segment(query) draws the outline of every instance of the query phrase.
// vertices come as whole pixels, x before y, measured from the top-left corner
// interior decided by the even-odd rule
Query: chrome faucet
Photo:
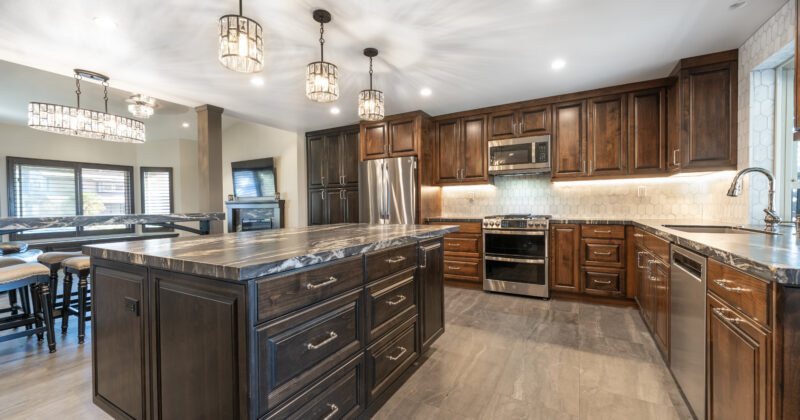
[[[737,197],[741,191],[741,177],[746,174],[752,172],[757,172],[761,173],[767,177],[769,183],[768,200],[768,206],[764,211],[766,214],[764,220],[765,224],[769,227],[773,227],[781,222],[781,219],[776,212],[774,206],[774,197],[775,193],[774,184],[774,175],[768,170],[757,167],[752,167],[741,170],[736,174],[728,191],[727,195],[731,197]]]

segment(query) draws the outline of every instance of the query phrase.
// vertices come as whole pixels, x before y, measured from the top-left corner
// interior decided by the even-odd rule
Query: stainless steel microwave
[[[489,175],[508,175],[532,173],[549,173],[551,169],[550,156],[550,135],[537,136],[488,141]]]

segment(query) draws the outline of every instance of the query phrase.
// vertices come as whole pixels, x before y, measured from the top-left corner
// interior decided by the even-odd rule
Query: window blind
[[[172,190],[171,173],[167,170],[148,170],[142,169],[143,206],[143,214],[168,214],[172,212]]]
[[[83,215],[116,215],[133,213],[130,197],[131,180],[129,171],[123,170],[88,168],[81,168],[81,191]],[[104,230],[125,228],[125,225],[92,225],[85,227],[85,230]]]
[[[15,164],[13,168],[13,216],[21,217],[76,216],[76,178],[74,168],[23,164]],[[53,228],[36,230],[38,233],[74,232],[76,228]]]

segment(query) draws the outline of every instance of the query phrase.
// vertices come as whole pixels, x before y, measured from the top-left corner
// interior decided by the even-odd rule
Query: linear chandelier
[[[144,143],[146,139],[144,122],[108,113],[108,77],[98,73],[80,69],[74,69],[75,74],[77,102],[76,107],[38,102],[30,102],[28,106],[28,126],[34,129],[72,136],[97,139],[108,141],[134,143]],[[80,108],[80,81],[84,78],[101,82],[104,88],[104,96],[105,108],[104,112]]]

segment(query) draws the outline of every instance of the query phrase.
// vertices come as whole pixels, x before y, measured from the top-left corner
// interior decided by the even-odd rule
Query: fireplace
[[[284,227],[284,200],[243,200],[241,201],[226,201],[228,228],[228,232],[236,232],[260,230],[278,229]]]

